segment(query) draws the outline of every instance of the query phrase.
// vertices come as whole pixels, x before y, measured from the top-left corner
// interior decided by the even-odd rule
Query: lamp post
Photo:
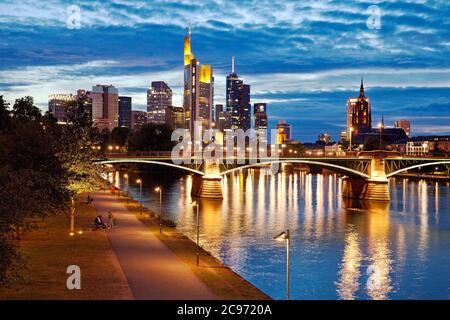
[[[160,234],[162,231],[162,188],[163,187],[159,186],[158,187],[154,189],[156,190],[154,191],[159,192],[159,218]]]
[[[130,175],[126,174],[124,176],[126,179],[126,191],[127,205],[129,202],[129,176]]]
[[[383,123],[379,123],[378,125],[379,129],[379,149],[381,152],[382,148],[382,131],[384,128],[384,127]]]
[[[353,127],[350,127],[350,137],[349,150],[351,153],[352,149],[352,134],[353,136],[352,132],[354,131],[354,128]]]
[[[196,233],[197,231],[196,238],[197,247],[196,254],[196,265],[199,266],[199,253],[200,255],[199,248],[200,250],[199,241],[199,225],[200,227],[199,220],[199,206],[197,202],[195,200],[193,203],[192,201],[192,206],[196,208]]]
[[[137,179],[136,182],[139,183],[140,187],[140,215],[142,215],[142,179]]]
[[[289,300],[290,298],[290,236],[289,229],[288,229],[284,232],[282,232],[275,237],[274,238],[275,240],[282,241],[284,240],[286,243],[286,252],[287,250],[286,259],[286,299]]]

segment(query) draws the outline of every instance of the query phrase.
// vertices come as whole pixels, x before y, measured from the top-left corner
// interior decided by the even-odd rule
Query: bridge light
[[[99,146],[96,148],[99,150],[102,148]]]
[[[108,148],[110,150],[114,149],[113,148],[113,146],[109,145]]]
[[[117,149],[115,150],[119,150],[119,146],[114,147]]]

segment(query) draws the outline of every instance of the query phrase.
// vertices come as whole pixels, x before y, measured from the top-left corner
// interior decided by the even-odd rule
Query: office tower
[[[131,119],[132,103],[132,99],[131,97],[119,96],[119,127],[125,127],[131,129]]]
[[[251,118],[250,91],[250,86],[244,83],[238,76],[235,72],[234,67],[235,64],[234,57],[232,57],[232,72],[227,76],[226,81],[226,99],[227,111],[230,115],[231,119],[231,129],[242,129],[245,131],[251,128]]]
[[[71,94],[53,94],[49,95],[48,106],[48,111],[56,118],[58,123],[63,124],[67,123],[67,109],[72,106],[75,106],[77,101],[75,96]]]
[[[360,95],[355,98],[347,98],[347,137],[350,141],[350,136],[358,134],[359,130],[364,129],[372,129],[371,120],[371,115],[370,98],[365,96],[363,81],[361,78]]]
[[[184,128],[185,122],[185,113],[183,108],[181,107],[171,106],[166,109],[167,111],[168,109],[168,119],[166,123],[167,124],[173,129],[179,129]]]
[[[139,130],[143,125],[147,123],[147,113],[144,111],[140,111],[132,110],[131,113],[131,126],[132,130]]]
[[[267,131],[268,125],[267,108],[266,103],[255,103],[254,106],[254,128],[259,138],[263,142],[267,142],[268,133]]]
[[[292,140],[291,133],[292,135],[292,126],[284,121],[285,120],[280,120],[278,124],[276,126],[276,143],[280,145],[287,141]]]
[[[191,131],[192,136],[194,132],[194,121],[201,121],[203,128],[210,128],[212,123],[213,89],[214,82],[212,69],[211,65],[201,65],[199,60],[194,58],[191,48],[191,29],[184,39],[184,80],[183,103],[183,107],[185,111],[185,127]]]
[[[214,113],[215,119],[214,119],[216,126],[216,128],[222,131],[224,130],[219,127],[220,118],[220,113],[223,112],[223,104],[216,104]]]
[[[402,128],[405,132],[409,139],[410,136],[411,130],[411,125],[409,120],[401,119],[395,121],[395,128]]]
[[[118,111],[118,89],[111,85],[97,85],[93,87],[91,94],[92,102],[92,113],[93,125],[99,128],[100,130],[105,129],[111,130],[118,126],[118,120],[119,116]]]
[[[208,64],[200,65],[200,79],[199,86],[200,90],[199,99],[199,119],[202,123],[203,127],[207,129],[211,128],[213,120],[212,117],[213,97],[214,93],[214,80],[213,75],[212,66]]]
[[[172,91],[170,87],[163,81],[157,81],[151,83],[151,87],[147,91],[147,110],[148,112],[152,111],[156,109],[164,109],[167,107],[172,106]]]

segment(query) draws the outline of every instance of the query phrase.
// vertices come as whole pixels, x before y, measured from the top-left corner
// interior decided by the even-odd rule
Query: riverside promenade
[[[116,196],[106,192],[97,192],[92,195],[97,212],[107,218],[108,211],[112,211],[117,221],[117,227],[106,231],[110,244],[118,259],[135,299],[143,300],[188,299],[200,299],[204,300],[219,299],[191,270],[185,263],[181,260],[165,245],[131,212],[127,209],[123,201],[119,201]]]

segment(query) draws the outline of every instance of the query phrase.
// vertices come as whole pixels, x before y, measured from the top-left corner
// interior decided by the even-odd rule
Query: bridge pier
[[[220,170],[219,165],[215,162],[205,161],[203,170],[206,174],[202,176],[194,175],[192,187],[190,195],[203,198],[222,199],[223,198],[222,185],[222,177],[220,174]]]
[[[390,201],[389,182],[385,172],[385,163],[383,158],[376,158],[371,160],[369,172],[370,174],[370,178],[366,179],[350,177],[344,179],[343,188],[343,196],[347,198],[374,201]]]

